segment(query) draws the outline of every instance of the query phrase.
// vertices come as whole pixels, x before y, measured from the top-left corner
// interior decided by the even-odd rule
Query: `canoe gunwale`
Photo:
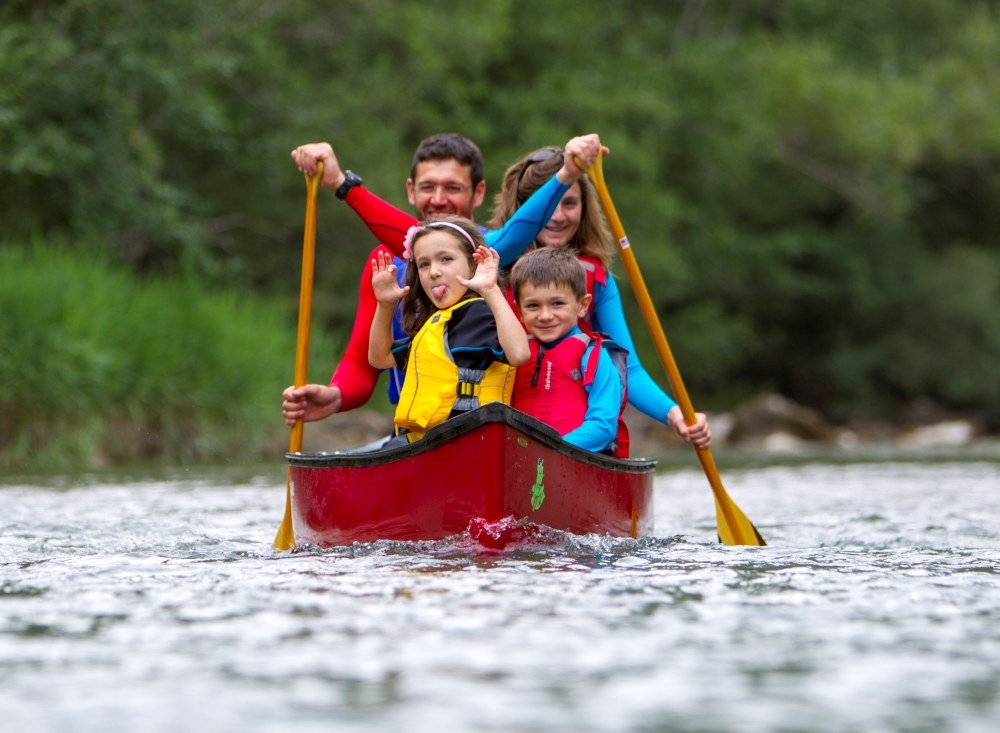
[[[304,468],[359,467],[382,465],[419,455],[454,440],[458,436],[490,423],[502,423],[576,461],[613,471],[628,473],[650,473],[655,471],[657,460],[645,458],[617,458],[580,449],[563,441],[555,430],[534,418],[503,403],[494,402],[448,420],[430,429],[421,440],[394,449],[363,452],[339,451],[309,451],[286,453],[286,459],[290,466]]]

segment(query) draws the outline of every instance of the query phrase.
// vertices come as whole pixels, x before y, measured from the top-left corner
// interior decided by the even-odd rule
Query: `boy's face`
[[[521,286],[517,304],[524,324],[529,333],[540,341],[547,343],[553,342],[566,335],[586,313],[592,297],[589,293],[584,295],[582,299],[577,299],[569,285],[557,285],[552,283],[544,285],[534,285],[526,283]]]

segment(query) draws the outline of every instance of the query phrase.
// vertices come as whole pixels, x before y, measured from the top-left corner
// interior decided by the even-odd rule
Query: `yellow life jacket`
[[[429,428],[446,420],[453,410],[464,412],[490,402],[499,401],[509,404],[513,391],[516,368],[496,360],[485,370],[458,367],[452,359],[447,333],[447,325],[455,311],[483,298],[471,298],[434,313],[415,335],[410,346],[403,385],[395,413],[394,422],[398,433],[404,432],[410,442],[419,439]]]

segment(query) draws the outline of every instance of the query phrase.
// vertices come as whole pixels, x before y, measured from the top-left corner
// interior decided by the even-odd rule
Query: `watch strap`
[[[346,170],[345,173],[345,179],[341,185],[335,190],[335,195],[338,199],[343,200],[352,188],[363,183],[363,180],[356,174],[350,170]]]

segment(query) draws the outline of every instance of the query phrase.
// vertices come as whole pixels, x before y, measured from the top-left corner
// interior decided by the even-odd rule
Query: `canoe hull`
[[[652,532],[652,487],[656,461],[641,459],[619,460],[582,451],[563,442],[555,432],[535,420],[500,403],[492,403],[431,430],[422,440],[402,448],[371,453],[290,453],[293,525],[297,542],[324,547],[379,540],[434,540],[466,532],[473,520],[495,522],[511,517],[569,532],[635,537]]]

